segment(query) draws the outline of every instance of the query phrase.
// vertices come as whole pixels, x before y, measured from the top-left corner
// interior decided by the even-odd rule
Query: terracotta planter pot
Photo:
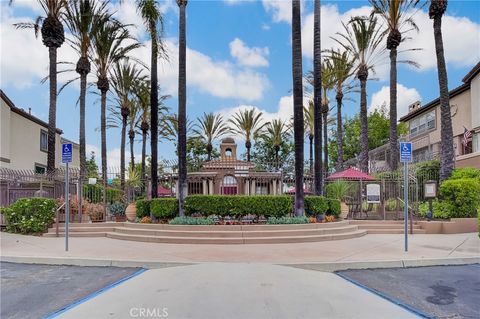
[[[126,217],[129,222],[134,222],[136,218],[136,203],[132,203],[128,205],[125,212]]]
[[[344,202],[343,201],[339,204],[341,204],[341,211],[340,218],[345,219],[348,215],[348,209],[349,211],[348,205]]]

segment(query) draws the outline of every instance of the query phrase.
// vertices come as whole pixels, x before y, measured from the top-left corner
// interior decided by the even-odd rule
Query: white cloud
[[[452,16],[447,13],[443,19],[442,28],[446,62],[460,67],[473,65],[480,60],[480,24],[473,22],[467,18]],[[414,15],[414,19],[420,29],[419,34],[412,30],[408,35],[411,39],[400,45],[399,51],[411,48],[422,48],[422,51],[408,51],[399,54],[398,60],[410,59],[420,63],[419,72],[436,67],[436,61],[433,28],[433,23],[425,11],[419,11]],[[338,32],[343,32],[343,27],[339,21],[346,23],[352,16],[367,15],[371,12],[371,7],[364,6],[340,13],[336,5],[322,5],[321,10],[321,41],[322,49],[339,48],[338,44],[331,38]],[[314,17],[313,13],[309,13],[303,18],[302,35],[302,52],[305,57],[313,58],[313,29]],[[386,81],[388,74],[388,51],[380,60],[376,68],[378,78]]]
[[[397,84],[397,118],[400,118],[408,113],[408,106],[413,103],[417,101],[421,101],[421,97],[418,91],[414,88],[408,88],[401,84]],[[373,94],[372,97],[371,103],[368,109],[370,113],[371,112],[376,109],[380,109],[385,103],[387,110],[389,110],[390,100],[390,90],[389,86],[383,86],[380,90]]]
[[[223,0],[226,4],[231,5],[235,5],[245,3],[256,1],[257,0]]]
[[[291,1],[279,0],[262,0],[263,6],[266,12],[271,14],[274,22],[282,22],[291,23],[292,8]]]
[[[261,30],[267,31],[271,29],[270,25],[269,25],[265,23],[263,23],[261,27],[263,29]]]
[[[198,51],[187,48],[187,85],[197,88],[201,91],[221,98],[234,98],[243,99],[247,101],[253,101],[261,99],[265,91],[271,84],[265,74],[246,69],[240,68],[227,61],[215,61],[210,57]],[[160,85],[164,91],[169,94],[175,95],[178,87],[178,44],[171,39],[165,41],[170,60],[167,62],[162,60],[159,70]],[[145,43],[145,47],[137,51],[135,55],[143,61],[148,61],[150,43]]]
[[[116,172],[119,171],[120,165],[120,154],[121,156],[120,148],[116,148],[109,150],[107,145],[107,166]],[[95,161],[101,171],[101,151],[100,147],[96,146],[97,145],[86,144],[86,156],[88,160],[92,151],[95,153]],[[125,160],[127,166],[130,162],[130,153],[128,149],[128,143],[127,148],[125,152]],[[141,154],[134,153],[134,158],[136,163],[141,163]]]
[[[269,51],[268,47],[258,48],[260,47],[254,47],[250,48],[246,46],[244,42],[238,38],[236,38],[229,44],[231,56],[235,58],[241,65],[252,67],[268,67],[269,63],[266,57],[269,55]]]

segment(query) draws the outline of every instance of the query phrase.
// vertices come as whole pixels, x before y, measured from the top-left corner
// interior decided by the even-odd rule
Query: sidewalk
[[[45,257],[52,258],[85,260],[86,259],[96,260],[100,264],[112,265],[112,261],[133,261],[171,263],[228,262],[244,262],[290,264],[339,263],[393,261],[402,261],[398,267],[413,265],[405,262],[411,260],[418,264],[427,259],[468,258],[477,257],[480,261],[480,240],[476,233],[442,235],[428,234],[417,234],[409,236],[409,251],[404,253],[404,239],[403,234],[387,235],[367,235],[359,238],[343,240],[308,243],[256,245],[196,245],[166,244],[124,241],[106,238],[69,238],[69,252],[64,251],[65,238],[50,238],[2,233],[0,237],[1,241],[1,252],[2,260],[6,260],[10,257],[22,256],[32,258]],[[40,261],[30,261],[35,264]],[[12,260],[27,262],[23,260]],[[139,266],[133,264],[129,266]]]

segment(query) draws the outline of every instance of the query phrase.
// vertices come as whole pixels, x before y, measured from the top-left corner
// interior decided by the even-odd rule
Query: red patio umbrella
[[[370,181],[375,180],[375,178],[369,174],[365,173],[354,167],[351,167],[341,172],[337,172],[327,177],[327,180],[365,180]]]
[[[169,189],[163,187],[159,185],[157,191],[158,196],[160,197],[164,197],[173,196],[173,192]]]

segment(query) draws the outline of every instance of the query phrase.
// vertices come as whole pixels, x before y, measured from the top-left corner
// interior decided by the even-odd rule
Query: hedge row
[[[291,215],[293,211],[294,198],[291,196],[235,196],[213,195],[191,195],[186,198],[185,205],[185,212],[187,216],[196,215],[200,215],[206,217],[212,215],[216,215],[220,217],[240,217],[248,215],[263,216],[266,218],[275,217],[282,217]],[[159,198],[152,200],[138,200],[136,203],[138,219],[151,214],[157,218],[164,219],[176,217],[178,210],[178,203],[176,198]],[[307,196],[305,199],[305,207],[306,215],[313,216],[320,214],[329,214],[338,216],[341,210],[339,201],[334,199],[329,199],[319,196]]]
[[[103,186],[95,184],[89,185],[83,185],[83,197],[88,200],[92,203],[99,203],[103,202]],[[115,188],[107,187],[105,191],[106,198],[106,202],[112,204],[115,202],[121,201],[123,196],[123,191]]]
[[[24,234],[39,233],[45,232],[53,224],[56,207],[56,203],[54,199],[40,198],[23,198],[18,200],[7,208],[2,208],[0,211],[4,216],[6,224],[6,231],[14,233],[20,233]]]

